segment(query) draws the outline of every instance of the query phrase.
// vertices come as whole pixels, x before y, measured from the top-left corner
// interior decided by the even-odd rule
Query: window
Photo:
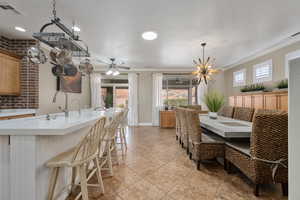
[[[116,95],[115,95],[116,97],[116,107],[118,107],[123,108],[128,107],[128,87],[116,87],[116,93],[115,91]]]
[[[174,75],[176,74],[170,75],[170,74],[168,75],[164,75],[163,78],[163,92],[162,96],[164,105],[175,106],[193,104],[197,104],[197,93],[196,95],[197,90],[196,88],[197,86],[190,75]]]
[[[269,60],[267,61],[253,66],[253,81],[254,83],[258,83],[262,82],[271,81],[272,79],[272,60]]]
[[[128,80],[127,76],[121,75],[113,78],[105,77],[102,80],[102,85],[101,92],[105,107],[107,108],[114,107],[122,107],[120,108],[128,107]]]
[[[237,71],[233,72],[233,85],[234,87],[243,86],[246,84],[246,69],[244,69]]]

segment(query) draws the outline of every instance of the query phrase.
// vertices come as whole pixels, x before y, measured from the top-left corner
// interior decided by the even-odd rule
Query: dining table
[[[226,117],[220,116],[219,116],[215,119],[210,118],[209,115],[205,114],[199,114],[200,122],[201,127],[208,130],[225,139],[243,138],[247,139],[248,138],[249,140],[252,130],[252,122],[244,121]]]

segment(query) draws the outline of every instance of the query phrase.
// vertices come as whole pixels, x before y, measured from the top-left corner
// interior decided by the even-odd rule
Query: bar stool
[[[101,192],[104,193],[104,187],[101,174],[101,169],[99,163],[98,148],[101,147],[102,139],[105,135],[105,131],[104,127],[106,119],[102,118],[96,122],[89,131],[87,135],[73,148],[56,156],[47,162],[46,165],[47,167],[52,169],[48,191],[48,200],[56,199],[54,195],[56,185],[60,169],[63,168],[72,168],[72,179],[71,183],[63,188],[57,195],[57,196],[67,188],[71,185],[71,192],[75,186],[80,184],[81,192],[74,198],[77,200],[82,196],[82,200],[88,200],[88,186],[99,187]],[[97,176],[98,184],[87,184],[88,180],[96,173]],[[88,172],[90,164],[94,164],[95,168],[89,172]],[[78,182],[76,182],[76,178],[80,178]],[[75,176],[79,173],[79,177]]]
[[[112,156],[113,153],[117,161],[117,164],[119,164],[118,159],[116,143],[117,134],[117,130],[120,124],[122,118],[123,112],[121,112],[114,116],[108,125],[105,127],[106,133],[104,138],[102,138],[102,142],[105,142],[105,147],[102,146],[102,148],[98,153],[98,158],[100,158],[100,166],[102,170],[108,170],[109,172],[109,176],[113,176],[113,165],[112,160],[113,154]],[[107,168],[103,167],[106,163],[108,166]]]
[[[128,125],[127,117],[128,113],[128,109],[125,109],[122,116],[118,130],[118,137],[119,141],[120,142],[116,143],[121,145],[122,154],[124,155],[127,150],[127,146],[126,133],[126,129]]]

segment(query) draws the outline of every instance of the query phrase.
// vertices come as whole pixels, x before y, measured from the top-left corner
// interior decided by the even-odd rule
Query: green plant
[[[209,111],[214,112],[218,112],[222,107],[225,103],[225,99],[224,95],[223,95],[218,92],[214,91],[211,91],[204,95],[204,101],[209,110]]]
[[[104,101],[105,101],[105,106],[106,108],[113,107],[113,95],[108,93]]]
[[[250,84],[252,85],[247,85],[240,89],[242,90],[239,91],[243,92],[258,91],[263,91],[265,90],[265,86],[262,84]]]
[[[283,89],[288,88],[288,80],[282,80],[278,83],[277,88],[279,89]]]
[[[164,105],[173,106],[181,106],[188,105],[188,99],[184,98],[178,98],[176,99],[165,99],[164,101]]]

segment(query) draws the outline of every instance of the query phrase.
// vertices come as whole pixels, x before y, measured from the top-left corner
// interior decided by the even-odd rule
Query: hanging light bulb
[[[117,69],[114,73],[113,71],[113,76],[116,76],[120,74],[120,73]]]
[[[213,68],[214,61],[215,60],[210,58],[212,57],[207,57],[209,58],[205,59],[205,55],[204,55],[206,43],[202,43],[201,45],[203,50],[202,57],[202,61],[200,57],[197,62],[196,60],[193,61],[197,68],[198,69],[191,74],[193,74],[195,75],[197,79],[197,83],[200,84],[203,79],[205,83],[207,86],[208,80],[211,80],[211,76],[214,74],[219,72],[219,70]]]
[[[106,73],[106,75],[110,75],[114,73],[113,72],[110,68]]]

